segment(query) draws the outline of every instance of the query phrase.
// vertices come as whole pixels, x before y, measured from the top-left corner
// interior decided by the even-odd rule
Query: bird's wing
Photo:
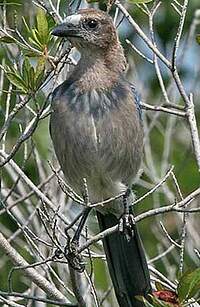
[[[138,113],[140,120],[142,120],[142,111],[141,100],[141,96],[138,92],[133,84],[129,83],[130,85],[130,87],[134,97],[134,102],[135,102]]]

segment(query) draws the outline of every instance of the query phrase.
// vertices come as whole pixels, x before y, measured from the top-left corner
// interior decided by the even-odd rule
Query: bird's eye
[[[98,24],[98,22],[96,20],[92,19],[85,21],[85,25],[90,29],[94,29],[97,28]]]

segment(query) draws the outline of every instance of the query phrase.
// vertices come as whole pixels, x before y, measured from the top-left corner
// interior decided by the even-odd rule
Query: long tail
[[[151,292],[150,278],[144,251],[140,237],[136,225],[134,231],[134,236],[128,241],[126,237],[120,232],[116,232],[108,236],[103,239],[103,243],[107,261],[110,274],[113,284],[118,303],[120,307],[142,307],[146,305],[136,299],[135,296],[138,295],[145,297]],[[115,215],[111,214],[106,214],[104,215],[97,211],[97,217],[99,222],[100,230],[102,231],[117,224],[118,220]]]

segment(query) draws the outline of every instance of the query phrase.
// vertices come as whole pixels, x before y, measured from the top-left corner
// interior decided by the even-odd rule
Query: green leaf
[[[35,85],[37,91],[41,85],[43,81],[44,75],[44,71],[42,71],[37,77],[35,80]]]
[[[155,282],[156,290],[159,291],[160,291],[165,289],[162,284],[157,281]]]
[[[151,294],[151,303],[144,298],[145,297],[139,296],[135,296],[139,301],[144,302],[146,307],[169,307],[169,304],[168,304],[163,301],[159,300],[153,296]]]
[[[23,49],[23,55],[27,57],[34,58],[38,57],[39,56],[38,53],[31,50],[25,49]]]
[[[43,56],[42,56],[38,58],[36,69],[35,77],[37,80],[37,78],[41,73],[42,72],[43,72],[45,68],[46,58]]]
[[[40,37],[39,37],[37,29],[32,29],[31,34],[32,32],[33,40],[35,40],[35,43],[39,45],[39,46],[41,50],[41,46],[43,49],[43,45],[40,40]]]
[[[129,0],[130,2],[138,4],[147,3],[151,2],[153,0]]]
[[[199,33],[196,37],[196,40],[199,45],[200,45],[200,35]]]
[[[35,74],[34,69],[35,68],[31,67],[29,72],[29,76],[30,80],[29,87],[32,91],[33,90],[35,89]]]
[[[179,282],[178,288],[177,289],[179,300],[182,302],[191,298],[195,296],[200,290],[200,268],[197,269],[191,272],[187,272],[184,274],[182,276]]]
[[[156,298],[157,297],[151,296],[152,302],[154,307],[169,307],[170,306],[169,303],[163,301]]]
[[[41,50],[41,46],[42,47],[40,43],[38,44],[35,40],[30,37],[29,38],[30,43],[31,43],[36,46],[39,50]]]
[[[40,9],[39,9],[36,17],[37,21],[37,25],[38,33],[40,38],[40,42],[44,45],[46,45],[48,43],[49,37],[49,33],[48,24],[44,10]]]
[[[136,299],[141,302],[145,304],[146,307],[155,307],[151,304],[149,304],[151,303],[147,301],[144,297],[138,295],[134,297],[136,298]]]
[[[28,87],[29,83],[29,79],[30,80],[29,76],[29,72],[31,68],[31,65],[27,57],[25,57],[22,67],[22,75],[23,79],[27,85]]]
[[[39,88],[43,79],[44,75],[45,69],[46,58],[44,56],[40,56],[42,57],[39,57],[36,68],[35,75],[35,82],[36,88]]]
[[[0,42],[3,43],[15,43],[15,41],[12,37],[8,36],[4,36],[0,38]]]
[[[100,0],[85,0],[88,2],[86,3],[91,3],[100,2]],[[104,0],[103,2],[105,2]]]
[[[31,31],[24,17],[25,16],[22,16],[22,20],[24,24],[27,31],[28,32],[30,32]]]
[[[13,64],[9,65],[11,66],[6,65],[5,68],[6,66],[6,72],[10,73],[10,72],[19,76],[20,77],[19,73],[18,72],[15,68]]]
[[[23,92],[26,93],[28,92],[26,85],[19,75],[15,74],[11,72],[7,72],[7,77],[11,83],[15,85],[16,87],[17,88]]]

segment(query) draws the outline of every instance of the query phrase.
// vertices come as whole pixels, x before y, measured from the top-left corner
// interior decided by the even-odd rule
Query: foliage
[[[187,272],[182,275],[178,285],[177,291],[180,302],[182,302],[187,301],[187,300],[197,296],[199,294],[200,290],[200,268],[197,269],[191,272]]]

